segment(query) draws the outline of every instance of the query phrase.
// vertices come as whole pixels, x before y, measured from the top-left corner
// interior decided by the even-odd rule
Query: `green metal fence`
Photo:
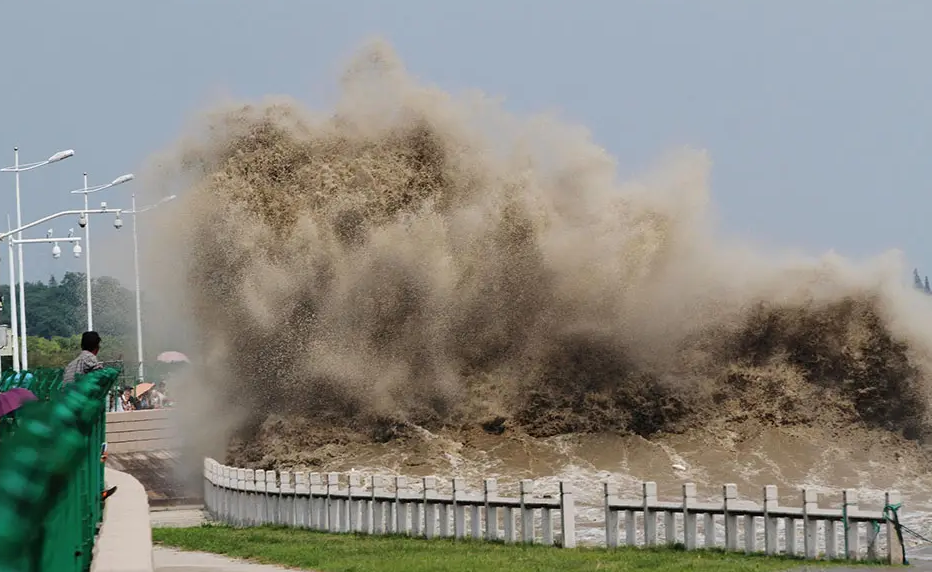
[[[30,390],[41,400],[47,400],[52,394],[60,389],[64,371],[62,368],[38,368],[33,370],[18,372],[7,370],[0,377],[0,392],[16,387],[22,387]]]
[[[0,572],[85,572],[89,570],[97,530],[102,518],[101,493],[104,487],[104,469],[101,456],[105,435],[105,403],[107,394],[120,376],[119,369],[108,368],[77,377],[74,383],[61,386],[61,372],[33,371],[31,382],[26,375],[12,381],[24,384],[36,394],[46,392],[39,401],[27,403],[17,411],[15,421],[0,438]]]

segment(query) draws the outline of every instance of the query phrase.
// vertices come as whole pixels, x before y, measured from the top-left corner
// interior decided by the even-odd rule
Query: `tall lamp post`
[[[105,203],[102,203],[100,209],[96,210],[67,210],[58,212],[47,216],[0,234],[0,241],[8,240],[8,244],[12,245],[12,237],[15,235],[19,236],[21,232],[28,229],[60,217],[72,215],[79,215],[79,225],[83,227],[87,224],[88,216],[92,214],[115,214],[116,218],[113,225],[117,228],[122,228],[122,220],[120,219],[121,209],[117,209],[107,208]],[[25,333],[25,328],[23,327],[21,351],[22,355],[22,364],[23,369],[28,368],[28,356],[26,352]],[[20,312],[23,318],[22,327],[25,326],[25,312]]]
[[[86,270],[86,297],[87,319],[87,331],[93,331],[92,292],[92,283],[90,261],[90,256],[89,221],[84,225],[85,233],[84,241]],[[125,174],[106,184],[88,187],[88,176],[85,171],[84,176],[84,188],[71,191],[72,194],[84,194],[84,210],[88,211],[88,195],[97,192],[128,182],[134,179],[134,174]]]
[[[141,296],[138,248],[137,225],[136,215],[147,211],[157,207],[176,198],[176,194],[166,197],[151,205],[137,209],[135,192],[132,196],[132,207],[129,213],[132,214],[133,226],[133,238],[135,282],[136,322],[137,337],[138,381],[141,382],[144,378],[144,354],[142,337],[141,314]]]
[[[13,341],[13,369],[16,373],[20,371],[20,360],[18,323],[17,312],[17,303],[15,277],[13,238],[8,241],[8,253],[9,271],[10,307],[11,325]],[[11,230],[10,225],[10,218],[8,214],[7,218],[8,226],[8,231]]]
[[[20,164],[18,147],[14,147],[14,166],[0,169],[0,172],[13,172],[15,176],[15,192],[17,216],[17,228],[22,227],[22,213],[20,195],[20,173],[28,171],[72,157],[74,153],[73,148],[57,152],[46,159],[42,161]],[[24,302],[20,306],[20,330],[22,345],[22,354],[26,356],[26,331],[25,314],[23,310],[25,297],[24,286],[24,272],[22,244],[18,244],[17,249],[17,254],[19,289],[20,300]],[[22,240],[21,232],[17,232],[16,240]],[[11,313],[11,323],[15,319]]]

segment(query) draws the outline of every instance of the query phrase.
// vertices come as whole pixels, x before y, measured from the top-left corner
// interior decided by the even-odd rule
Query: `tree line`
[[[60,281],[53,276],[46,282],[36,281],[24,283],[26,318],[30,367],[63,367],[80,352],[80,335],[86,330],[86,288],[85,273],[67,271]],[[120,284],[115,278],[103,276],[92,280],[92,293],[94,305],[94,328],[102,337],[101,358],[107,360],[119,359],[122,355],[127,361],[135,361],[135,304],[134,293]],[[11,308],[9,284],[0,286],[1,297],[0,322],[9,325]],[[8,366],[9,358],[4,358],[4,367]],[[16,294],[19,303],[18,288]]]

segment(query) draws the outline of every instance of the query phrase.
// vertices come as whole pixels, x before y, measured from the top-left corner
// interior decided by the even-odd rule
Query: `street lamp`
[[[79,221],[79,225],[85,228],[85,238],[84,242],[85,246],[86,280],[87,331],[93,331],[92,304],[92,284],[90,262],[90,251],[89,226],[87,217],[82,215]],[[125,174],[118,177],[109,183],[90,187],[88,185],[88,176],[85,171],[84,176],[84,188],[71,191],[72,194],[84,194],[84,210],[88,211],[88,195],[97,192],[128,182],[134,179],[134,174]],[[118,216],[114,226],[118,229],[122,227],[122,222]]]
[[[116,214],[118,219],[122,210],[118,209],[107,208],[104,202],[99,210],[71,210],[61,211],[0,234],[0,241],[9,239],[8,244],[10,255],[10,265],[11,277],[14,272],[12,254],[13,241],[19,242],[20,246],[24,242],[33,242],[36,240],[21,240],[13,238],[13,234],[19,236],[25,230],[63,216],[80,215],[79,224],[82,220],[86,224],[87,216],[91,214]],[[25,313],[21,310],[22,324],[23,328],[21,349],[23,370],[28,368],[28,358],[25,334]],[[10,311],[15,312],[16,301],[14,296],[12,303],[14,304]],[[17,328],[15,320],[11,320],[15,333]],[[59,239],[65,241],[70,241],[76,237],[71,236],[67,239]],[[80,255],[80,249],[75,249],[75,256]],[[23,296],[22,301],[24,305],[25,298]],[[11,278],[11,291],[13,291]]]
[[[20,173],[32,170],[50,164],[59,162],[73,156],[75,150],[69,149],[60,151],[52,155],[45,160],[31,163],[20,164],[18,147],[14,147],[14,166],[0,169],[0,172],[13,172],[15,176],[15,192],[17,216],[17,228],[22,227],[22,215],[20,195]],[[24,269],[22,244],[17,246],[17,255],[19,287],[20,298],[24,300]],[[25,314],[20,307],[20,317],[23,347],[23,353],[25,356],[26,334]],[[22,239],[21,232],[17,232],[16,240]],[[16,321],[14,316],[11,312],[11,322]]]
[[[69,242],[74,243],[74,252],[76,257],[80,256],[81,249],[79,244],[81,237],[74,237],[73,229],[70,231],[68,237],[60,238],[53,237],[53,232],[50,228],[45,238],[33,239],[21,239],[11,238],[8,242],[8,256],[11,276],[14,270],[13,265],[13,246],[16,245],[20,247],[24,244],[53,243],[52,254],[53,258],[58,259],[61,255],[61,249],[58,242]],[[22,361],[23,369],[28,369],[28,357],[25,352],[26,348],[25,338],[22,343],[23,353],[22,358],[15,354],[18,348],[15,342],[13,347],[14,355],[14,361],[13,366],[15,371],[19,371],[20,360]],[[15,292],[11,284],[11,298],[13,298],[11,312],[15,312],[16,308]],[[25,317],[25,297],[19,301],[21,315]],[[16,321],[13,321],[13,335],[15,340],[17,334]]]
[[[136,215],[155,208],[176,198],[176,194],[166,197],[151,205],[137,209],[136,204],[135,192],[132,196],[132,210],[127,212],[132,213],[133,225],[134,268],[135,272],[135,291],[137,342],[138,375],[138,381],[142,382],[144,375],[144,364],[141,319],[141,302],[140,275],[138,255],[138,243]]]

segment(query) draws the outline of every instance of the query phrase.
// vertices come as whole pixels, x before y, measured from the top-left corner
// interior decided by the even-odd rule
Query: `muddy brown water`
[[[496,478],[503,493],[513,492],[521,479],[534,479],[536,489],[543,494],[557,492],[560,480],[574,486],[580,518],[577,525],[581,542],[600,542],[605,536],[600,527],[603,517],[603,482],[616,483],[623,497],[638,498],[642,481],[656,481],[662,501],[681,498],[682,483],[697,483],[699,496],[709,500],[721,497],[723,483],[736,483],[741,498],[760,502],[764,485],[777,485],[781,505],[801,506],[801,488],[816,489],[823,507],[840,507],[842,489],[857,489],[863,508],[882,509],[885,491],[898,490],[903,496],[902,522],[926,537],[932,537],[932,475],[928,454],[916,445],[879,431],[806,427],[795,429],[764,429],[754,432],[698,432],[647,439],[612,435],[575,435],[538,439],[507,432],[503,435],[432,432],[420,429],[414,437],[387,443],[346,442],[326,444],[308,452],[287,441],[266,440],[262,459],[233,454],[227,461],[240,466],[330,472],[440,477],[442,486],[449,488],[452,476],[462,477],[477,490],[483,478]],[[906,535],[912,555],[926,542]]]

